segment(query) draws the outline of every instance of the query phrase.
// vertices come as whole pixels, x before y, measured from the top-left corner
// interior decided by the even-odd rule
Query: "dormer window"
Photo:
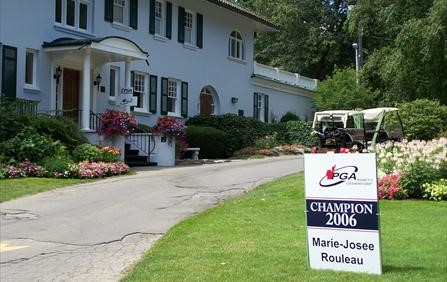
[[[228,52],[229,57],[236,58],[234,59],[244,60],[245,58],[244,49],[244,45],[243,40],[241,34],[237,31],[232,31],[230,35],[229,41]]]

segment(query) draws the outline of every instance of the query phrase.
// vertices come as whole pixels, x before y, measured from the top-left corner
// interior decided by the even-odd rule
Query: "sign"
[[[382,274],[381,261],[378,201],[377,192],[377,175],[375,154],[306,154],[304,159],[305,169],[305,184],[307,227],[308,259],[310,267],[316,269],[324,269]]]
[[[138,104],[138,97],[133,96],[133,88],[122,88],[120,91],[120,95],[119,95],[117,100],[116,101],[116,105],[129,106],[137,106]]]

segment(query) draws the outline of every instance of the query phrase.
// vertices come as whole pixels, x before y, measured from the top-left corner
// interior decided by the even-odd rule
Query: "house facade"
[[[167,115],[186,118],[200,114],[218,114],[231,113],[254,117],[266,122],[278,119],[286,112],[294,112],[302,118],[311,118],[313,113],[312,103],[317,81],[253,62],[253,49],[256,33],[277,31],[279,27],[269,20],[250,11],[224,0],[1,0],[0,5],[0,88],[3,95],[29,100],[39,101],[38,111],[50,113],[62,112],[78,120],[82,130],[86,132],[92,131],[90,113],[100,113],[108,109],[131,110],[142,124],[153,126],[159,116]],[[127,103],[122,93],[133,87],[133,104]]]

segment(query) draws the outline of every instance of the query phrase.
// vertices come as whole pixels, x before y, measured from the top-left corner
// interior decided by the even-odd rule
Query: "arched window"
[[[238,31],[234,31],[230,34],[229,43],[229,51],[228,55],[231,57],[242,60],[246,59],[245,58],[244,49],[244,45],[243,40],[241,35]]]

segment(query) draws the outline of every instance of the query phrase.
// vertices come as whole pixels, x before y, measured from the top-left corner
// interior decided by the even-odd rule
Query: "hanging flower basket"
[[[109,110],[101,114],[100,118],[101,122],[101,126],[97,130],[98,134],[103,135],[107,138],[110,137],[120,135],[127,135],[135,131],[137,128],[138,121],[133,115],[127,112],[123,112],[117,111]]]

